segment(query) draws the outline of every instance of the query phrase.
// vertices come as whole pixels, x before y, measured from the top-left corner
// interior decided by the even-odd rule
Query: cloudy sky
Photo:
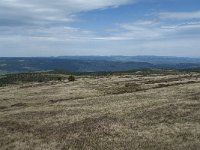
[[[50,56],[73,55],[156,55],[200,57],[200,0],[0,0],[0,56]]]

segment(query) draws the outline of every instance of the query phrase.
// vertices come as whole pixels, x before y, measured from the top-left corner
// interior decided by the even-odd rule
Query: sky
[[[200,57],[200,0],[0,0],[0,57],[18,57],[69,56],[83,56],[98,55],[102,56],[121,55],[126,56],[145,55],[168,56]]]

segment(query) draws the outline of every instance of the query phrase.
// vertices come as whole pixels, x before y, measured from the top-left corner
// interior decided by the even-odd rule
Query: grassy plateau
[[[200,73],[190,72],[178,72],[152,73],[144,74],[140,72],[136,73],[120,73],[103,75],[83,75],[75,76],[75,82],[68,82],[68,74],[52,74],[44,73],[41,75],[35,74],[5,75],[0,77],[0,150],[7,150],[14,149],[19,150],[44,150],[42,149],[53,150],[58,149],[63,150],[67,149],[108,150],[118,149],[121,150],[198,150],[200,147]]]

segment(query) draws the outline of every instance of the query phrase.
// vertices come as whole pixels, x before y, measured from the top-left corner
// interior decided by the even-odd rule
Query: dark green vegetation
[[[60,80],[65,79],[68,77],[64,77],[61,75],[56,75],[44,73],[22,73],[18,74],[8,74],[0,76],[0,86],[5,86],[11,84],[25,83],[32,82],[40,82],[57,81],[62,81]]]
[[[112,71],[110,72],[121,71],[135,70],[148,69],[183,69],[196,68],[200,68],[200,59],[194,58],[189,58],[167,57],[144,56],[127,57],[123,56],[97,57],[99,56],[84,56],[80,57],[60,57],[38,58],[0,58],[0,74],[7,73],[16,73],[27,72],[40,71],[59,70],[63,70],[71,72],[105,72]]]
[[[72,82],[75,81],[75,76],[71,75],[68,77],[68,81]]]
[[[194,72],[199,73],[200,71],[200,69],[196,68],[197,69],[188,69],[172,70],[152,69],[143,69],[138,71],[138,70],[123,71],[113,72],[72,72],[68,72],[61,70],[49,71],[45,72],[29,73],[22,73],[10,74],[0,75],[0,86],[4,86],[12,84],[22,83],[37,82],[59,81],[61,81],[67,79],[69,80],[67,81],[75,81],[75,76],[93,76],[93,77],[97,76],[102,76],[121,75],[131,75],[129,74],[136,75],[147,76],[152,74],[156,74],[161,75],[159,74],[167,75],[171,75],[186,74],[191,72],[196,73]]]
[[[85,76],[93,76],[93,77],[97,76],[102,76],[121,75],[131,75],[129,74],[136,75],[147,76],[153,74],[174,75],[182,74],[186,74],[192,72],[200,73],[200,69],[193,69],[173,70],[169,70],[151,69],[144,69],[139,71],[137,70],[124,71],[112,72],[68,72],[61,70],[50,71],[46,72],[28,73],[22,73],[10,74],[0,75],[0,86],[4,86],[12,84],[24,83],[35,82],[40,82],[57,81],[61,81],[67,79],[69,80],[67,81],[75,81],[75,76],[80,76],[78,77]]]

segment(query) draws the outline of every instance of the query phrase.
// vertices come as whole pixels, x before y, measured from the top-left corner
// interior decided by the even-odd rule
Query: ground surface
[[[200,74],[190,73],[191,74],[163,75],[150,75],[146,76],[134,75],[117,75],[97,77],[79,77],[75,82],[61,81],[51,81],[44,83],[29,83],[0,87],[0,149],[15,149],[19,150],[28,149],[53,149],[131,149],[145,149],[194,150],[200,148]]]

